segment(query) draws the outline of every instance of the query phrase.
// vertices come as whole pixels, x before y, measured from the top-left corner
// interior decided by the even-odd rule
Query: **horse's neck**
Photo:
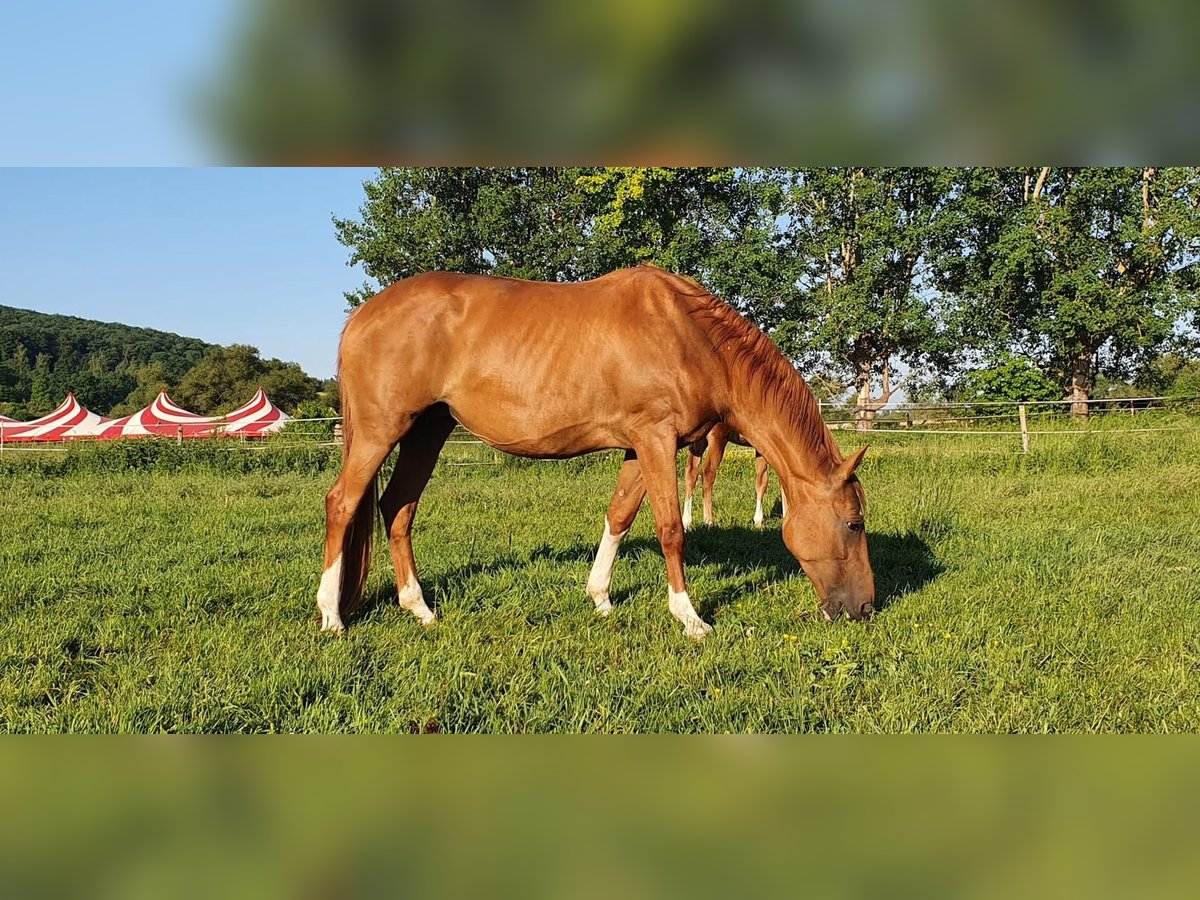
[[[782,481],[789,482],[794,479],[812,480],[826,473],[837,461],[831,459],[825,443],[823,422],[810,423],[776,406],[764,403],[761,392],[747,386],[733,386],[731,392],[731,406],[726,418],[729,424],[741,434],[749,444],[762,454],[768,463],[779,475]]]

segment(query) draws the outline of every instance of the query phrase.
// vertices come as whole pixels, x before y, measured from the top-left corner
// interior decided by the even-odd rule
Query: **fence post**
[[[177,428],[177,446],[182,446],[182,425]]]
[[[1019,415],[1022,446],[1022,452],[1027,454],[1029,446],[1029,438],[1027,424],[1026,405],[1022,403],[1019,407]]]

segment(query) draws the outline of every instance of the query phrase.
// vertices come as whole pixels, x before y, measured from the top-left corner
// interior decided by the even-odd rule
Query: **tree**
[[[167,380],[177,379],[199,360],[210,344],[166,332],[0,306],[0,371],[11,371],[7,399],[23,405],[30,401],[33,388],[33,368],[29,363],[30,357],[45,356],[44,368],[38,375],[38,402],[32,405],[44,413],[71,390],[80,402],[100,414],[112,414],[113,409],[124,408],[127,397],[138,389],[137,370],[154,361],[163,366]]]
[[[38,416],[43,415],[53,410],[56,404],[62,398],[55,398],[56,386],[52,375],[50,357],[48,353],[38,353],[32,372],[29,403],[29,408]]]
[[[782,180],[777,172],[759,169],[630,167],[608,167],[578,176],[578,185],[588,199],[585,241],[578,251],[579,267],[589,278],[644,261],[694,277],[767,329],[774,324],[773,312],[793,300],[794,289],[783,272],[783,246],[775,223],[783,205]]]
[[[361,263],[373,281],[344,296],[354,307],[390,283],[426,271],[444,270],[478,274],[485,273],[543,280],[569,280],[580,276],[575,258],[583,237],[583,196],[575,184],[581,169],[515,168],[392,167],[380,169],[377,179],[363,183],[366,199],[359,211],[361,219],[333,219],[338,241],[351,249],[350,265]]]
[[[137,368],[134,374],[135,385],[121,402],[112,407],[109,414],[115,417],[131,414],[149,406],[162,390],[171,390],[172,384],[167,367],[162,361],[153,361]]]
[[[962,234],[957,255],[944,257],[943,282],[960,299],[963,322],[969,322],[976,341],[994,353],[1015,349],[1036,360],[1044,371],[1053,373],[1072,402],[1072,414],[1085,419],[1098,374],[1118,376],[1138,366],[1168,342],[1178,320],[1195,301],[1196,261],[1200,248],[1200,220],[1197,213],[1200,184],[1195,168],[1043,168],[975,170],[962,180],[956,206],[974,209],[975,228]]]
[[[964,401],[1007,401],[1016,403],[1059,399],[1061,392],[1055,381],[1047,376],[1028,360],[1011,354],[1003,357],[989,367],[970,371],[964,379],[959,392]]]
[[[319,382],[305,375],[297,364],[260,359],[258,349],[244,344],[213,348],[181,379],[176,389],[176,401],[200,414],[211,415],[227,412],[247,402],[261,385],[275,403],[286,411],[294,410],[302,403],[316,398]]]
[[[780,274],[781,248],[773,225],[783,196],[777,181],[766,171],[722,168],[610,168],[599,169],[382,168],[377,179],[365,183],[366,200],[357,219],[333,219],[338,240],[351,249],[350,264],[362,263],[373,282],[345,295],[353,307],[387,284],[423,271],[446,270],[556,281],[589,279],[645,260],[697,278],[717,293],[755,317],[781,302],[789,287]]]
[[[927,283],[928,250],[941,227],[951,186],[948,170],[905,168],[871,169],[855,168],[805,169],[794,174],[788,193],[786,236],[796,258],[795,278],[803,299],[794,305],[778,329],[779,343],[788,353],[853,384],[856,397],[856,423],[860,429],[870,428],[875,413],[889,401],[895,388],[893,373],[897,360],[912,363],[939,347],[942,337],[937,328],[936,296]],[[873,392],[878,377],[881,392]]]

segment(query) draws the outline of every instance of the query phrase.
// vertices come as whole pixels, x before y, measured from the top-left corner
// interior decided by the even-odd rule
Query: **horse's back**
[[[632,269],[584,282],[566,284],[448,273],[428,273],[399,282],[368,301],[347,325],[342,344],[343,379],[371,390],[405,394],[411,406],[445,402],[464,425],[500,448],[527,455],[563,455],[626,444],[630,417],[677,419],[682,432],[695,420],[712,414],[712,350],[687,313],[686,303],[657,270]]]

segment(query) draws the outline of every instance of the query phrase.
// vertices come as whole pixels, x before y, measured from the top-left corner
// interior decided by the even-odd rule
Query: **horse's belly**
[[[568,457],[616,446],[618,442],[615,435],[604,424],[573,416],[560,417],[546,416],[543,411],[526,408],[507,408],[503,403],[451,405],[451,412],[462,426],[492,447],[511,454],[537,458]]]

